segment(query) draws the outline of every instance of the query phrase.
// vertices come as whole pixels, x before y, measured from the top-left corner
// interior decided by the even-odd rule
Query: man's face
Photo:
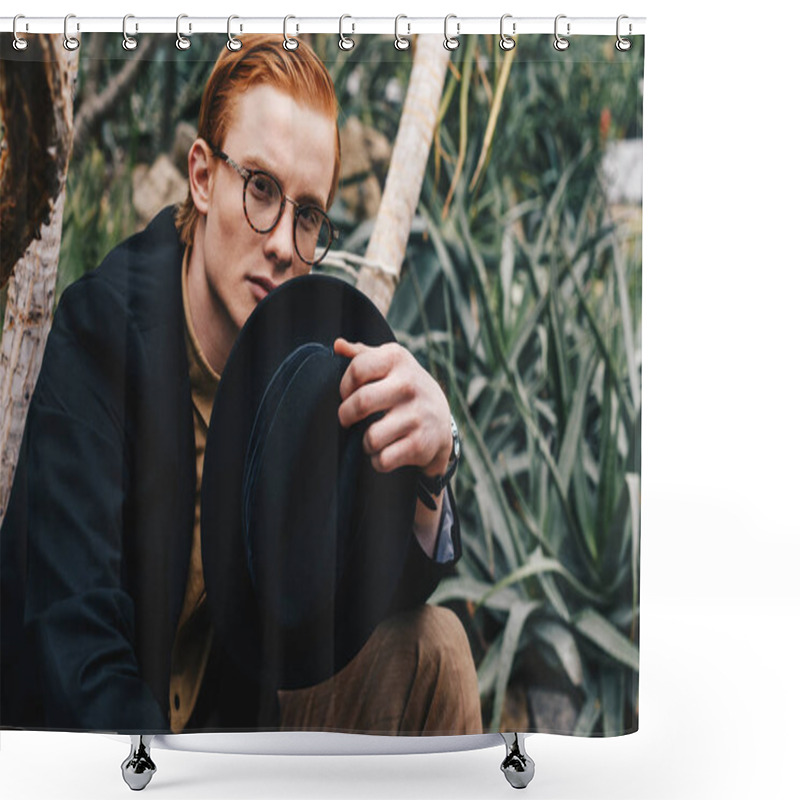
[[[244,180],[236,170],[219,158],[211,158],[208,198],[203,234],[199,239],[208,292],[201,324],[220,326],[217,334],[235,336],[257,304],[269,291],[289,279],[309,272],[311,267],[300,258],[294,246],[294,205],[288,201],[276,226],[268,234],[259,234],[250,227],[244,213],[242,200]],[[270,86],[262,85],[247,90],[236,101],[232,123],[220,148],[242,167],[267,171],[278,179],[286,195],[299,203],[312,203],[324,209],[333,177],[336,147],[335,123],[331,118],[298,103],[288,95]]]

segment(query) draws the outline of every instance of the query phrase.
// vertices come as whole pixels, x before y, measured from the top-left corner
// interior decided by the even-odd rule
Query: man
[[[399,614],[381,624],[352,662],[320,686],[267,696],[218,643],[208,616],[201,554],[200,495],[205,441],[217,382],[239,331],[260,300],[285,281],[309,272],[317,256],[303,241],[304,224],[325,224],[337,183],[339,154],[335,96],[328,72],[307,46],[285,53],[281,37],[250,36],[236,54],[223,50],[204,92],[197,138],[189,152],[189,196],[179,212],[163,211],[144,231],[113,250],[102,266],[65,292],[55,318],[29,415],[12,497],[3,527],[3,664],[0,721],[3,725],[140,732],[284,727],[403,733],[476,733],[481,731],[476,675],[463,629],[453,613],[421,604],[460,552],[457,519],[446,491],[417,504]],[[383,412],[367,429],[362,445],[378,472],[414,465],[431,479],[446,473],[454,447],[447,402],[439,386],[405,349],[393,344],[375,348],[339,339],[334,350],[351,361],[341,382],[340,422],[345,428]],[[279,200],[277,213],[269,220],[247,200],[251,193]]]

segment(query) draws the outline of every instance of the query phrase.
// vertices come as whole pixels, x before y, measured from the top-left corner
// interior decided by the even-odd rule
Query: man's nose
[[[275,227],[263,237],[265,255],[275,261],[276,269],[285,270],[291,267],[294,257],[294,207],[287,201]]]

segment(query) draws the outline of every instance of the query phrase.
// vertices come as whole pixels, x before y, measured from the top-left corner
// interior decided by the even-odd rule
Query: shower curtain
[[[60,36],[28,33],[24,51],[5,33],[0,41],[2,333],[0,371],[2,390],[0,727],[135,732],[298,730],[414,735],[517,731],[612,737],[638,729],[641,360],[643,36],[619,50],[613,37],[576,36],[561,50],[550,36],[526,35],[504,50],[495,35],[464,35],[451,51],[436,37],[410,37],[407,50],[388,36],[356,36],[349,50],[336,35],[308,34],[287,50],[284,36],[192,36],[140,35],[136,46],[121,47],[119,34],[84,33],[71,51]]]

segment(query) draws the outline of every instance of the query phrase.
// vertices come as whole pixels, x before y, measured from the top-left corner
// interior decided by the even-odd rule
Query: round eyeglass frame
[[[263,235],[270,233],[279,223],[283,215],[287,201],[295,206],[292,229],[294,249],[301,260],[310,266],[317,266],[324,258],[333,243],[339,237],[339,232],[325,211],[320,207],[312,203],[299,203],[286,194],[280,181],[268,171],[260,169],[254,170],[241,166],[232,158],[219,148],[211,146],[213,155],[232,167],[243,179],[242,206],[246,220],[253,231]],[[264,175],[274,182],[278,188],[281,198],[279,210],[272,225],[264,229],[256,227],[251,220],[247,211],[247,190],[250,180],[257,175]],[[310,261],[301,253],[297,243],[297,223],[299,212],[305,208],[312,208],[320,212],[324,219],[322,224],[327,224],[330,231],[330,239],[327,246],[319,256]]]

